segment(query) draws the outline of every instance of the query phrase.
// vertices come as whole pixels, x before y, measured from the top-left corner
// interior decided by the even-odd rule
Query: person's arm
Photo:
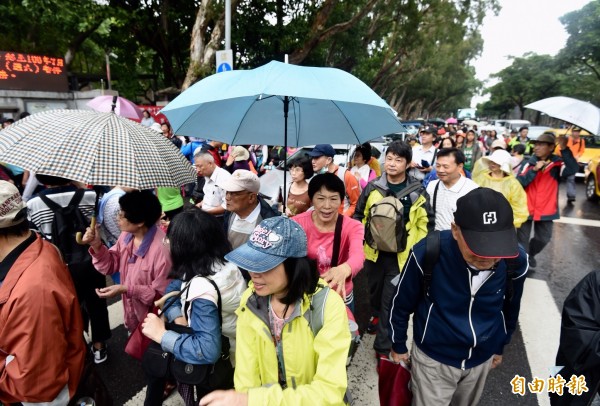
[[[73,343],[68,340],[73,337],[73,329],[78,329],[81,340],[81,348],[83,352],[82,323],[79,305],[74,294],[68,291],[66,286],[57,286],[58,281],[50,282],[41,280],[33,283],[28,290],[22,290],[23,294],[18,300],[12,301],[12,310],[5,312],[8,316],[2,323],[2,348],[0,348],[0,400],[5,403],[17,403],[27,399],[34,399],[40,402],[49,402],[55,399],[69,381],[68,364],[76,363],[76,359],[69,359],[73,354]],[[40,381],[40,368],[44,369],[45,376],[52,376],[52,381]],[[51,340],[52,351],[44,351],[43,348],[48,346],[48,332],[52,332]],[[68,272],[65,268],[63,272]]]
[[[583,278],[570,293],[564,303],[561,326],[559,353],[574,370],[579,372],[588,371],[597,371],[600,367],[600,325],[597,320],[600,313],[600,271],[593,271]]]
[[[562,173],[562,178],[565,178],[569,176],[574,175],[579,171],[579,165],[577,161],[574,157],[571,150],[567,146],[566,148],[561,149],[561,153],[562,159],[564,163],[564,169]]]
[[[196,364],[211,364],[216,362],[220,356],[221,352],[221,331],[217,305],[213,302],[207,299],[200,298],[192,301],[190,327],[194,330],[194,334],[180,334],[169,330],[164,333],[160,341],[161,346],[164,350],[174,354],[176,359],[186,362]]]
[[[511,206],[513,210],[514,224],[515,227],[518,228],[527,220],[529,216],[529,212],[527,200],[527,195],[521,184],[511,179],[508,199]]]
[[[167,308],[166,312],[162,313],[165,317],[167,321],[172,322],[176,319],[180,317],[184,317],[182,310],[181,302],[180,298],[173,297],[166,300],[163,309]],[[182,286],[182,281],[179,279],[173,279],[168,285],[165,291],[165,295],[171,292],[180,291]]]
[[[409,351],[406,345],[408,324],[410,316],[415,310],[423,295],[423,283],[421,277],[421,267],[417,261],[413,250],[411,250],[407,261],[401,274],[400,280],[395,293],[390,311],[389,327],[388,334],[392,342],[392,349],[397,354],[405,354]]]
[[[316,372],[311,383],[283,389],[279,384],[273,384],[269,386],[255,387],[248,388],[248,403],[252,405],[289,405],[312,404],[343,404],[343,399],[348,385],[347,380],[346,363],[350,342],[350,335],[348,327],[348,320],[344,303],[338,295],[329,293],[325,306],[323,326],[314,339],[312,348],[305,349],[307,356],[314,357],[317,361]],[[238,389],[238,379],[236,379],[236,389]],[[236,378],[239,376],[236,366]],[[248,374],[252,371],[242,371]],[[238,363],[243,362],[238,358]]]
[[[514,273],[512,277],[513,296],[511,300],[507,297],[505,299],[503,309],[503,314],[505,319],[507,334],[506,339],[501,348],[498,349],[494,354],[502,355],[504,346],[508,344],[516,328],[526,276],[528,268],[527,255],[522,247],[519,246],[519,256],[516,258],[509,261],[513,263]]]
[[[349,202],[349,206],[347,210],[343,214],[349,217],[353,217],[358,200],[360,196],[360,190],[358,182],[355,176],[350,173],[350,171],[346,171],[344,177],[346,192]]]
[[[535,156],[530,158],[529,162],[527,163],[528,167],[523,170],[517,177],[517,179],[523,188],[527,187],[535,178],[539,170],[543,168],[544,162],[539,160]]]

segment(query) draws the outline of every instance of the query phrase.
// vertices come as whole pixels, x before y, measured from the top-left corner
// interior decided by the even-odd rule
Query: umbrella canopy
[[[462,124],[470,126],[476,126],[474,125],[480,126],[480,123],[478,121],[469,119],[467,119],[462,121]]]
[[[33,114],[0,131],[0,162],[6,162],[29,170],[38,174],[57,176],[94,185],[123,186],[139,189],[147,189],[157,187],[176,187],[196,181],[197,175],[190,163],[170,141],[154,130],[112,113],[102,113],[86,110],[53,110]]]
[[[446,121],[447,124],[457,124],[457,119],[453,117],[449,117]]]
[[[88,102],[87,105],[94,110],[100,112],[114,112],[118,115],[124,117],[137,120],[141,120],[143,117],[143,112],[137,105],[125,98],[116,96],[105,95],[96,97]]]
[[[596,135],[600,134],[600,109],[591,103],[568,97],[560,96],[539,100],[524,107],[539,111],[548,115],[578,126]]]
[[[208,138],[235,145],[256,144],[303,146],[325,142],[353,144],[363,143],[377,137],[404,131],[403,127],[388,104],[360,80],[348,73],[334,68],[305,67],[273,61],[254,70],[222,72],[208,77],[186,90],[162,110],[169,120],[176,134]]]

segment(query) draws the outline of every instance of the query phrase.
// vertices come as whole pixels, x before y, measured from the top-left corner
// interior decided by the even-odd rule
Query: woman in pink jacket
[[[344,182],[337,175],[330,173],[325,173],[312,178],[309,184],[308,193],[314,209],[293,217],[306,233],[308,246],[307,251],[308,258],[316,260],[319,272],[322,278],[328,282],[330,287],[338,292],[342,297],[350,310],[354,312],[353,279],[363,267],[364,257],[363,245],[364,229],[362,223],[349,217],[339,214],[338,210],[343,201],[345,194]],[[335,229],[338,221],[340,221],[341,233],[337,261],[333,258]]]
[[[109,249],[101,243],[99,226],[94,230],[88,228],[83,238],[84,242],[90,245],[90,252],[96,270],[106,276],[121,271],[121,283],[96,290],[101,298],[110,298],[121,294],[124,308],[124,323],[130,334],[144,320],[156,297],[164,294],[168,281],[168,275],[171,269],[171,260],[168,248],[163,243],[165,234],[156,224],[162,213],[160,202],[155,195],[147,191],[135,191],[124,194],[119,200],[121,209],[118,214],[118,222],[121,233],[116,244]]]

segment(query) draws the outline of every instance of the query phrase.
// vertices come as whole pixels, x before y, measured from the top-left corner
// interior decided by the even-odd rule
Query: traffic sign
[[[216,72],[218,73],[226,71],[230,71],[233,70],[233,57],[232,50],[230,49],[228,50],[216,51]]]

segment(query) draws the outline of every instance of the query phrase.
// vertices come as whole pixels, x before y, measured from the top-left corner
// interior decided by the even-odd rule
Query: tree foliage
[[[498,0],[232,0],[233,17],[232,40],[236,69],[254,68],[274,59],[281,61],[286,53],[291,63],[335,67],[351,72],[367,83],[406,118],[424,115],[443,115],[465,105],[479,86],[470,63],[481,51],[482,43],[478,30],[485,13],[498,11]],[[110,59],[114,88],[131,99],[142,97],[154,101],[158,89],[183,89],[214,72],[215,52],[224,46],[224,0],[7,0],[0,4],[0,17],[5,21],[0,49],[63,55],[68,58],[71,73],[88,78],[82,86],[104,76],[106,53],[115,53],[119,59]]]
[[[525,114],[524,105],[543,98],[561,95],[588,101],[600,106],[600,0],[594,0],[579,10],[568,13],[560,19],[569,35],[566,45],[556,56],[529,54],[519,58],[513,58],[512,65],[491,76],[499,82],[485,90],[490,94],[490,100],[480,105],[478,109],[483,116],[496,116],[505,117],[517,107],[522,118]]]

